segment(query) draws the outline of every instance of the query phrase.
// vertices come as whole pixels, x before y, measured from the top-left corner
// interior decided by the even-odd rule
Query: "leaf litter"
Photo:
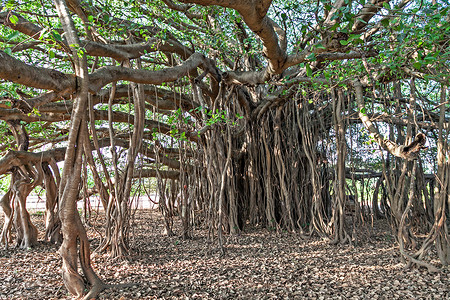
[[[279,233],[257,228],[251,229],[237,236],[226,236],[226,256],[220,257],[216,242],[209,242],[206,230],[194,229],[194,239],[184,240],[177,236],[165,237],[160,214],[150,210],[139,210],[136,215],[132,241],[133,251],[129,259],[124,261],[110,259],[107,254],[92,253],[93,267],[107,284],[133,283],[133,286],[110,288],[101,293],[97,299],[317,299],[450,299],[450,271],[448,267],[436,274],[430,274],[424,269],[406,269],[400,261],[398,248],[388,226],[381,221],[376,223],[370,237],[364,241],[353,245],[330,245],[329,241],[314,237],[304,240],[297,234]],[[72,299],[63,284],[60,270],[61,262],[56,246],[41,241],[38,246],[28,250],[0,249],[0,299]],[[92,227],[87,227],[93,250],[100,241],[98,234]],[[44,222],[42,215],[34,214],[32,218],[42,237]]]

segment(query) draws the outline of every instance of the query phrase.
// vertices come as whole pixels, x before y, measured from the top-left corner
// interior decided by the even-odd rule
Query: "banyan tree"
[[[441,266],[430,263],[428,253],[436,254],[442,266],[450,263],[449,224],[449,164],[448,160],[450,13],[445,1],[338,0],[334,1],[203,0],[113,1],[42,0],[38,1],[3,1],[0,7],[0,93],[1,145],[0,174],[6,191],[1,201],[5,221],[0,242],[7,247],[12,243],[26,249],[37,243],[37,229],[32,223],[26,205],[27,195],[41,185],[46,195],[46,239],[61,245],[63,281],[71,294],[89,299],[95,296],[106,286],[91,267],[89,241],[76,203],[93,195],[100,199],[106,219],[105,230],[98,251],[108,251],[111,256],[124,258],[130,255],[133,195],[156,187],[167,234],[179,233],[187,239],[193,236],[195,225],[208,228],[219,249],[225,254],[224,234],[238,234],[253,226],[305,236],[316,235],[329,239],[331,243],[354,243],[359,230],[372,218],[386,218],[392,226],[404,263],[436,270]],[[182,228],[174,228],[174,218],[180,218]]]

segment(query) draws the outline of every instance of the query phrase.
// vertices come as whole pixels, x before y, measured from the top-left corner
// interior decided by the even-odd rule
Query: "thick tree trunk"
[[[46,200],[45,223],[45,239],[50,240],[51,243],[61,244],[62,240],[61,229],[61,224],[56,210],[57,206],[58,198],[58,190],[57,185],[55,182],[54,177],[48,164],[43,162],[44,184],[46,192]]]
[[[11,185],[8,191],[3,196],[0,201],[0,205],[2,208],[4,215],[4,222],[0,238],[0,244],[4,244],[6,249],[8,246],[11,241],[11,236],[10,231],[12,223],[13,211],[11,204],[12,194]]]
[[[26,180],[18,171],[13,173],[13,204],[15,208],[14,211],[14,225],[16,229],[17,233],[17,239],[16,244],[19,248],[23,249],[27,249],[37,244],[37,238],[38,232],[36,227],[32,224],[30,216],[26,208],[26,200],[28,196],[37,184],[33,184],[39,182],[33,182],[29,183],[27,178]]]
[[[89,243],[86,233],[77,210],[77,202],[80,190],[82,161],[87,124],[86,116],[89,84],[86,55],[79,52],[77,47],[80,43],[65,0],[55,0],[55,5],[65,33],[65,37],[72,49],[72,59],[75,65],[75,72],[79,79],[77,92],[75,98],[70,127],[67,150],[65,156],[64,166],[59,191],[59,214],[63,239],[60,251],[63,260],[62,273],[65,285],[71,294],[79,298],[85,294],[85,282],[78,272],[78,258],[80,261],[81,267],[86,278],[92,287],[85,297],[87,299],[95,298],[98,293],[105,287],[93,270],[91,265]],[[78,242],[80,247],[78,252]]]
[[[445,119],[446,105],[446,87],[441,87],[441,100],[439,124],[437,157],[438,168],[437,175],[437,183],[435,187],[434,208],[434,227],[436,231],[436,241],[435,239],[436,248],[440,261],[444,266],[450,264],[450,242],[448,229],[446,219],[446,211],[450,205],[450,203],[445,203],[448,201],[450,193],[450,186],[449,182],[450,176],[450,165],[448,161],[446,163],[446,153],[448,156],[448,143],[443,141],[448,140],[448,131],[446,134],[443,129],[443,124]]]
[[[334,92],[333,102],[334,110],[333,108],[335,130],[336,134],[337,156],[335,187],[335,193],[334,216],[333,220],[334,236],[332,243],[341,243],[352,242],[345,229],[345,208],[346,196],[345,189],[346,185],[345,168],[346,147],[347,147],[345,139],[345,125],[342,117],[343,97],[342,91],[338,91],[337,98]]]
[[[32,165],[23,166],[20,168],[14,168],[11,177],[12,204],[14,208],[13,218],[15,227],[17,232],[17,238],[16,245],[24,250],[37,244],[37,228],[33,225],[29,214],[26,207],[26,200],[31,191],[38,185],[41,183],[43,174],[41,166],[38,162],[36,169]],[[18,121],[9,121],[8,125],[15,138],[18,150],[21,151],[28,151],[29,143],[29,138],[24,126]]]

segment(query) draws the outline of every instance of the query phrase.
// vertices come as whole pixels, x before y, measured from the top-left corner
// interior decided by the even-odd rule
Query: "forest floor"
[[[270,232],[265,229],[252,229],[238,236],[226,236],[226,255],[221,257],[216,244],[208,242],[206,231],[194,230],[194,239],[183,240],[177,236],[170,237],[164,236],[160,213],[148,210],[138,210],[133,231],[133,253],[129,261],[116,261],[109,259],[106,254],[92,254],[94,268],[107,284],[131,283],[135,286],[108,289],[102,292],[98,299],[335,299],[450,299],[450,271],[448,267],[439,273],[431,274],[425,269],[405,269],[399,258],[398,248],[388,226],[382,221],[367,229],[364,237],[352,245],[330,245],[329,241],[315,237],[304,240],[298,235],[281,232]],[[56,246],[41,241],[37,247],[28,250],[0,249],[0,299],[71,299],[63,284],[60,272],[61,263]],[[43,217],[41,213],[34,213],[32,218],[39,230],[41,240],[43,229]],[[98,234],[92,227],[88,231],[93,248],[99,243]],[[92,223],[99,222],[93,218]]]

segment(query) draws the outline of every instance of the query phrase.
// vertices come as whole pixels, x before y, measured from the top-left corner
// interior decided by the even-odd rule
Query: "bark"
[[[405,238],[406,240],[410,239],[405,235],[406,230],[405,229],[405,222],[407,217],[410,212],[412,206],[413,198],[415,197],[414,184],[415,186],[414,174],[412,179],[408,202],[404,211],[402,215],[398,230],[397,238],[399,242],[400,248],[400,252],[403,258],[408,261],[408,267],[412,264],[417,264],[415,265],[426,267],[430,273],[438,272],[438,269],[432,265],[421,260],[416,258],[420,255],[411,256],[407,253],[405,249]],[[417,163],[415,160],[413,163],[413,169],[412,173],[415,174]]]
[[[37,244],[37,228],[32,224],[30,216],[26,208],[26,199],[30,192],[38,185],[42,182],[43,173],[41,165],[38,163],[35,168],[29,164],[22,165],[21,168],[12,168],[12,182],[11,186],[12,196],[12,201],[14,208],[14,212],[13,216],[14,220],[14,226],[17,232],[17,246],[23,249],[27,249]],[[17,147],[19,151],[28,151],[29,143],[29,137],[25,128],[25,126],[16,121],[8,122],[8,125],[16,141]]]
[[[328,184],[321,183],[321,174],[324,170],[323,169],[322,161],[317,156],[317,147],[318,137],[315,131],[315,127],[308,112],[304,107],[307,107],[308,99],[300,99],[301,105],[296,105],[297,125],[299,129],[301,138],[298,145],[301,147],[301,155],[305,156],[304,161],[299,161],[299,166],[302,170],[299,175],[302,183],[300,189],[303,190],[298,206],[298,210],[308,210],[308,217],[301,213],[297,223],[310,223],[309,233],[315,232],[324,237],[328,232],[326,224],[326,208],[323,207],[324,201],[323,195],[329,197]],[[322,176],[325,180],[326,176]],[[311,197],[311,201],[307,200]]]
[[[332,243],[346,243],[351,241],[345,229],[345,204],[346,200],[345,189],[346,185],[345,178],[345,160],[347,148],[345,137],[345,125],[342,118],[343,98],[343,91],[337,91],[338,95],[333,97],[334,112],[334,123],[336,135],[337,157],[335,187],[334,215],[333,219],[334,233],[334,238]]]
[[[202,54],[198,53],[193,53],[183,64],[158,71],[153,71],[132,69],[121,67],[103,67],[89,74],[89,90],[93,92],[98,92],[104,86],[112,82],[123,80],[146,84],[159,84],[174,81],[181,77],[187,75],[201,65],[218,76],[215,67],[210,64],[213,63]],[[75,91],[77,78],[73,75],[67,74],[54,70],[30,66],[8,55],[4,52],[0,50],[0,63],[3,67],[0,71],[0,78],[27,86],[42,89],[50,90],[61,93],[71,93]]]
[[[389,0],[371,0],[370,2],[366,3],[357,15],[355,20],[356,20],[352,27],[352,31],[356,31],[360,30],[366,26],[367,26],[368,22],[372,19],[383,6],[384,3],[389,3]]]
[[[46,143],[67,142],[69,148],[52,152],[30,153],[10,150],[0,161],[0,174],[14,173],[13,185],[1,203],[7,219],[17,214],[17,226],[22,226],[19,236],[32,236],[33,228],[28,224],[23,202],[31,187],[43,178],[47,192],[46,235],[51,239],[58,222],[55,209],[59,209],[64,240],[61,249],[64,279],[70,292],[79,297],[85,294],[85,278],[92,288],[86,297],[94,297],[104,286],[90,266],[88,241],[76,209],[80,188],[87,192],[97,190],[101,196],[108,220],[105,237],[101,245],[114,257],[128,256],[132,202],[129,198],[133,179],[150,176],[157,177],[161,209],[168,235],[173,231],[173,216],[180,216],[183,238],[192,237],[195,227],[207,223],[210,234],[217,238],[222,253],[226,234],[239,234],[247,222],[271,230],[282,230],[332,237],[334,242],[351,242],[345,228],[346,178],[360,179],[362,189],[354,194],[360,195],[362,205],[367,204],[368,176],[379,177],[373,200],[375,214],[378,206],[378,193],[385,184],[389,197],[389,206],[383,192],[382,201],[402,247],[401,256],[412,262],[420,261],[430,245],[437,245],[441,263],[448,262],[448,229],[445,220],[448,211],[449,169],[444,160],[447,151],[445,127],[449,124],[444,112],[442,121],[431,110],[421,116],[412,105],[407,118],[401,119],[406,102],[399,92],[403,87],[396,83],[394,97],[390,97],[389,86],[382,83],[408,78],[423,78],[426,73],[437,75],[433,62],[416,70],[407,61],[395,70],[365,58],[379,56],[375,48],[384,53],[379,58],[388,59],[377,41],[384,38],[395,50],[397,28],[382,28],[381,19],[393,19],[410,0],[403,1],[385,17],[376,17],[387,0],[371,0],[363,5],[340,0],[317,3],[316,24],[310,32],[304,32],[302,27],[289,32],[282,13],[268,12],[272,0],[183,0],[187,5],[167,0],[162,1],[182,19],[187,16],[190,20],[177,22],[162,17],[148,26],[110,16],[110,23],[99,17],[99,7],[72,0],[55,0],[63,30],[53,29],[64,38],[54,43],[40,36],[47,31],[30,20],[41,18],[30,13],[29,20],[14,12],[0,12],[0,24],[35,40],[25,43],[0,38],[2,43],[13,46],[12,52],[28,49],[43,50],[42,42],[75,67],[74,75],[39,67],[0,52],[0,78],[9,82],[49,90],[46,94],[31,98],[21,92],[17,100],[9,96],[0,100],[0,120],[16,123],[45,121],[47,128],[54,122],[71,120],[69,137],[56,135],[38,137],[29,144],[36,148]],[[422,214],[422,194],[427,192],[421,176],[410,172],[438,122],[441,137],[433,212],[430,208],[431,198],[426,200],[434,225],[419,252],[412,254],[417,232],[425,231],[413,218]],[[346,138],[354,138],[345,128],[361,122],[389,154],[383,173],[346,171]],[[367,72],[361,71],[358,78],[340,78],[341,66],[350,66],[354,59],[361,59]],[[111,147],[115,179],[114,185],[100,149]],[[84,183],[80,182],[82,160],[90,165],[96,189],[88,187],[84,168]],[[374,119],[390,124],[391,136],[386,140],[378,131]],[[235,9],[239,16],[225,9],[215,17],[210,13],[218,8],[196,9],[191,3]],[[78,36],[69,13],[69,8],[85,29]],[[352,83],[355,90],[344,97],[344,89],[336,91],[336,86]],[[105,178],[97,171],[92,149],[97,151]],[[230,18],[237,23],[221,30],[220,18]],[[56,160],[65,162],[63,177],[58,179]],[[115,110],[117,104],[133,107],[134,114]],[[422,107],[431,107],[435,104],[424,95],[420,99]],[[368,109],[386,108],[388,114],[367,114]],[[226,36],[225,47],[208,44],[210,39],[221,41]],[[135,6],[142,15],[154,15],[145,6]],[[343,20],[353,26],[351,33],[343,32]],[[6,222],[2,239],[6,244],[10,224]],[[370,102],[364,85],[375,87]],[[178,119],[170,124],[166,122],[177,109]],[[129,130],[114,132],[114,122]],[[109,128],[96,128],[100,122],[108,120]],[[108,104],[108,111],[96,108],[96,104]],[[410,53],[414,63],[419,52],[412,49]],[[404,140],[405,125],[408,138],[417,133],[414,140]],[[335,171],[327,158],[337,159]],[[413,128],[412,124],[429,131],[425,134]],[[443,82],[449,78],[441,76],[430,81]],[[126,167],[117,166],[126,154]],[[388,103],[395,100],[399,103],[395,109]],[[188,30],[198,29],[200,33],[190,35]],[[80,261],[84,278],[77,272]],[[109,63],[109,59],[120,62],[120,66]],[[285,11],[287,19],[294,17],[289,11]],[[144,67],[134,68],[142,59]],[[361,34],[362,42],[352,40]],[[86,129],[89,112],[90,132]],[[425,17],[420,10],[415,18]],[[28,237],[25,246],[34,242]],[[173,135],[178,130],[182,138]],[[437,46],[445,47],[445,40]]]
[[[0,63],[2,67],[0,70],[0,78],[13,82],[25,85],[25,86],[54,91],[59,92],[73,91],[76,85],[75,83],[76,79],[73,75],[65,74],[61,72],[38,67],[31,66],[24,63],[23,62],[8,55],[4,52],[0,50]]]
[[[88,55],[93,56],[106,57],[110,57],[118,61],[124,61],[140,57],[145,52],[149,53],[158,51],[173,52],[178,54],[183,57],[189,56],[193,53],[181,44],[173,40],[162,40],[159,38],[152,38],[140,43],[124,45],[118,44],[106,44],[98,42],[92,40],[92,33],[90,33],[91,37],[88,38],[91,40],[81,40],[81,45],[83,45]],[[33,39],[40,41],[41,33],[46,30],[24,18],[20,14],[6,10],[5,12],[0,12],[0,23],[26,35]],[[65,40],[59,41],[58,42],[64,49],[68,50],[69,46]],[[17,17],[17,22],[13,23],[9,19],[12,15]],[[80,9],[77,9],[76,13],[86,18]],[[86,31],[90,32],[89,27],[88,26]],[[33,47],[36,44],[30,43]],[[86,19],[82,21],[86,24]],[[21,49],[15,49],[18,51]]]
[[[0,244],[3,244],[7,250],[9,244],[11,241],[11,236],[10,231],[12,223],[13,210],[11,206],[12,193],[11,186],[10,186],[9,190],[3,196],[0,201],[0,205],[3,211],[4,217],[4,222],[0,238]]]
[[[129,254],[130,249],[129,240],[130,224],[131,220],[130,207],[130,197],[132,180],[134,179],[134,173],[136,158],[142,146],[142,141],[144,129],[145,111],[144,102],[145,100],[142,86],[132,84],[132,89],[134,101],[134,113],[136,120],[132,135],[129,144],[124,170],[120,173],[117,167],[119,163],[115,149],[114,136],[111,118],[109,123],[111,144],[110,148],[114,159],[113,162],[115,170],[115,177],[114,194],[110,197],[107,209],[107,231],[106,237],[100,249],[110,248],[109,254],[113,258],[126,258]],[[109,116],[111,116],[112,103],[110,101],[109,112]],[[111,94],[110,100],[114,98]]]
[[[79,58],[77,48],[72,48],[72,58],[75,63],[75,73],[80,79],[71,121],[69,135],[67,151],[66,150],[63,172],[59,189],[59,214],[63,239],[60,251],[63,263],[62,270],[62,274],[65,285],[71,294],[79,298],[84,295],[86,299],[94,298],[104,287],[103,283],[93,270],[90,259],[90,255],[89,242],[76,207],[79,193],[79,187],[81,179],[81,173],[84,137],[87,133],[86,116],[89,80],[85,53]],[[66,2],[63,0],[55,0],[55,5],[65,33],[67,41],[71,45],[80,45],[73,22],[69,14]],[[91,286],[89,292],[85,295],[85,284],[83,279],[78,272],[78,257],[79,259],[83,273]]]
[[[399,145],[392,141],[383,137],[376,128],[365,113],[366,109],[364,105],[363,92],[363,88],[361,84],[358,80],[353,81],[353,85],[356,91],[356,98],[358,106],[359,111],[358,112],[359,117],[364,125],[367,129],[374,137],[377,142],[383,149],[387,151],[394,156],[402,158],[406,160],[412,160],[417,159],[421,149],[427,149],[424,145],[426,142],[426,136],[422,133],[418,133],[415,139],[410,144],[406,145]]]
[[[446,208],[450,203],[446,203],[446,198],[448,199],[449,184],[448,179],[449,171],[449,164],[445,158],[448,153],[448,143],[444,142],[448,137],[448,132],[444,132],[443,125],[446,109],[446,88],[444,85],[441,89],[441,94],[440,101],[441,99],[438,139],[437,159],[438,168],[436,176],[437,176],[437,183],[435,187],[434,208],[434,227],[436,231],[435,235],[436,239],[435,240],[436,248],[441,264],[445,266],[450,263],[450,242],[448,238],[448,231],[447,222],[445,222],[446,216],[445,214]]]
[[[219,249],[222,255],[226,254],[225,253],[222,228],[224,200],[225,194],[225,190],[227,173],[229,173],[229,169],[231,162],[232,145],[231,138],[231,134],[229,126],[227,126],[228,140],[226,160],[221,175],[220,188],[218,206],[218,237]]]
[[[383,215],[381,211],[380,210],[380,206],[381,202],[379,202],[380,196],[380,188],[382,184],[382,177],[381,177],[377,180],[374,192],[372,198],[372,211],[375,219],[380,219]]]
[[[153,169],[141,169],[143,170],[135,171],[132,177],[137,178],[158,177],[158,173],[160,174],[161,178],[166,179],[179,179],[180,173],[180,171],[174,170],[168,170],[168,171]]]
[[[61,244],[62,240],[61,229],[61,224],[57,213],[58,193],[58,188],[51,170],[47,163],[43,163],[42,165],[44,176],[44,185],[46,192],[46,200],[45,223],[45,239],[57,244]]]

